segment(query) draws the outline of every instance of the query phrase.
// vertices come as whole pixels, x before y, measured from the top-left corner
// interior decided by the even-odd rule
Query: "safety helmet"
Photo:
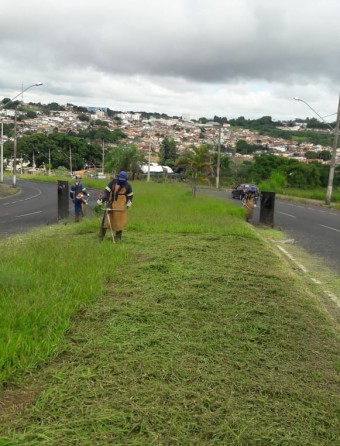
[[[75,179],[81,179],[81,177],[78,173],[76,176],[75,174]]]
[[[122,182],[127,181],[128,177],[127,173],[125,171],[121,171],[118,175],[118,181]]]

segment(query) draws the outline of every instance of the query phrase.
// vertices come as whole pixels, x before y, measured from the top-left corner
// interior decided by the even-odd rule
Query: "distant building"
[[[96,111],[101,111],[99,112],[107,113],[108,109],[108,107],[87,107],[88,112],[92,113],[96,113]]]
[[[162,166],[157,163],[152,162],[151,164],[150,162],[150,173],[152,174],[159,173],[157,174],[164,173],[173,173],[173,170],[168,166]],[[141,166],[141,169],[142,173],[147,174],[149,169],[148,164],[145,164]]]
[[[140,121],[141,119],[141,113],[120,113],[116,114],[116,116],[121,119],[127,121]]]

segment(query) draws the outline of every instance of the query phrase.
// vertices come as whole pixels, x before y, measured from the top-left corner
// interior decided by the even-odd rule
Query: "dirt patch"
[[[34,397],[36,393],[36,390],[9,389],[8,389],[1,392],[0,395],[0,419],[2,422],[12,415],[21,411],[25,407],[33,402]]]

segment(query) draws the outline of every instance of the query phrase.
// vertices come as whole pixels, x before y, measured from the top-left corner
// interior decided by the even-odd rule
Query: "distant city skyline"
[[[208,2],[201,0],[145,0],[141,2],[134,0],[98,0],[94,2],[87,0],[43,0],[12,0],[3,4],[0,20],[0,97],[13,97],[23,88],[36,82],[44,82],[40,89],[30,89],[24,96],[26,101],[63,104],[70,103],[82,106],[108,107],[113,110],[158,113],[165,113],[170,116],[188,115],[193,118],[220,116],[231,118],[242,116],[250,120],[269,114],[276,121],[316,116],[305,104],[294,101],[293,96],[304,98],[322,117],[336,112],[339,94],[340,28],[337,23],[340,16],[340,3],[336,0],[285,0],[212,0]]]

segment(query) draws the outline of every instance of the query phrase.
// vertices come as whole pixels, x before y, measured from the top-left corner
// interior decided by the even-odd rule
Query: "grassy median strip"
[[[336,330],[303,280],[293,274],[288,264],[243,221],[243,210],[220,200],[204,196],[193,200],[188,191],[176,185],[135,183],[136,200],[129,212],[129,224],[121,244],[111,244],[108,235],[102,244],[95,239],[100,219],[88,219],[79,224],[62,225],[1,242],[6,286],[2,286],[1,313],[6,312],[7,331],[0,328],[1,341],[6,340],[8,345],[7,360],[2,365],[4,388],[0,395],[1,405],[0,445],[152,445],[335,445],[339,440],[339,345]]]

